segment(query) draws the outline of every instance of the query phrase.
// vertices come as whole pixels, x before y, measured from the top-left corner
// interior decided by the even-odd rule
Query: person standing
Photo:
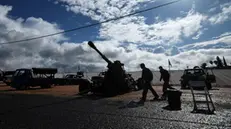
[[[161,74],[160,79],[161,82],[162,78],[164,82],[163,87],[162,89],[163,93],[161,98],[164,99],[166,99],[167,92],[167,88],[173,89],[169,84],[170,76],[169,72],[166,70],[161,66],[159,66],[160,74]]]
[[[143,83],[142,82],[143,86],[143,91],[141,100],[139,102],[140,104],[144,104],[144,103],[146,100],[147,94],[149,89],[151,91],[154,96],[154,99],[152,100],[157,100],[159,97],[157,93],[156,92],[152,87],[153,74],[150,69],[146,68],[144,63],[141,63],[140,66],[142,70],[142,74],[141,78]]]

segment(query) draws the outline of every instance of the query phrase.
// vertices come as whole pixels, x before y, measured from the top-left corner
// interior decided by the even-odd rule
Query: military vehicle
[[[64,85],[67,81],[72,83],[70,84],[73,85],[82,85],[86,86],[86,87],[90,85],[90,83],[87,79],[77,78],[56,78],[54,77],[57,72],[57,69],[55,68],[33,68],[31,69],[17,69],[12,78],[10,86],[17,89],[18,90],[22,90],[27,89],[30,87],[34,87],[39,86],[42,88],[51,88],[52,84],[53,86],[58,85]]]
[[[102,86],[104,81],[104,77],[106,72],[100,72],[98,76],[93,76],[91,79],[93,88],[94,87],[98,87]],[[134,90],[138,90],[137,83],[134,79],[131,74],[127,73],[125,73],[125,82],[129,87],[129,88]]]
[[[84,76],[84,72],[82,71],[78,71],[76,77],[77,78],[83,78]]]
[[[97,87],[101,87],[102,86],[104,81],[104,77],[106,72],[101,72],[97,75],[99,76],[92,76],[91,78],[92,84],[92,88],[93,86],[96,90]]]
[[[75,74],[66,74],[64,77],[65,80],[64,81],[60,81],[59,85],[71,85],[75,84],[77,78],[77,81],[79,79],[83,79],[84,75],[84,72],[83,71],[79,71]]]
[[[74,74],[68,74],[63,78],[76,78],[76,75]]]
[[[10,86],[12,77],[15,72],[16,71],[3,71],[2,80],[6,85]]]
[[[3,79],[3,76],[4,72],[0,69],[0,81],[4,80]]]
[[[130,87],[129,88],[136,91],[140,89],[139,88],[136,81],[135,80],[132,76],[132,74],[126,73],[125,76],[125,80],[126,84]]]
[[[57,69],[47,68],[37,68],[27,69],[21,68],[23,69],[17,69],[12,78],[11,87],[16,88],[18,90],[28,89],[30,87],[37,86],[41,86],[41,88],[50,88],[52,84],[52,79],[57,72]]]
[[[216,82],[216,78],[212,70],[210,69],[203,69],[197,66],[196,66],[192,69],[185,69],[183,75],[182,75],[180,80],[181,84],[181,89],[189,89],[188,83],[190,80],[197,81],[205,81],[207,88],[210,89],[212,88],[212,84],[210,83],[214,83]],[[210,71],[212,72],[209,72]]]
[[[66,83],[61,85],[71,85],[72,84],[72,80],[78,77],[76,76],[78,75],[72,74],[68,74],[64,77],[66,81],[64,82]]]
[[[130,76],[128,76],[125,71],[124,68],[124,64],[117,60],[113,62],[111,61],[97,49],[93,42],[89,41],[88,44],[91,48],[95,50],[107,63],[108,64],[107,66],[108,68],[106,72],[99,76],[95,76],[91,78],[92,84],[89,90],[93,92],[93,93],[100,94],[107,97],[114,96],[121,94],[126,93],[132,90],[133,89],[129,88],[133,86],[129,86],[133,83],[128,83],[130,79],[127,79],[132,77]],[[87,91],[87,87],[80,87],[82,86],[78,87],[81,89],[80,92]]]

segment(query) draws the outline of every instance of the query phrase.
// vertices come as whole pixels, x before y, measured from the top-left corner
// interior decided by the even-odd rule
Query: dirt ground
[[[27,129],[31,128],[36,129],[44,129],[49,128],[62,129],[66,128],[96,129],[94,128],[103,129],[116,129],[121,128],[144,129],[149,129],[153,128],[158,129],[163,129],[167,128],[176,129],[183,129],[187,128],[198,129],[202,128],[217,129],[231,129],[231,88],[225,88],[215,87],[210,91],[216,108],[215,114],[209,115],[201,113],[197,114],[191,113],[193,107],[192,98],[190,90],[181,90],[182,94],[181,98],[182,102],[182,110],[176,111],[168,111],[161,108],[168,104],[167,101],[158,101],[152,102],[150,101],[153,97],[149,90],[147,100],[143,106],[129,105],[133,102],[138,101],[142,94],[142,90],[138,91],[134,91],[126,94],[108,98],[81,96],[78,95],[78,86],[57,86],[47,89],[42,89],[39,87],[32,88],[28,90],[17,91],[9,86],[2,84],[0,86],[0,129],[11,129],[20,128]],[[163,94],[161,86],[155,86],[153,87],[159,95]],[[174,87],[178,89],[181,87]]]
[[[78,92],[79,89],[78,85],[72,85],[58,86],[54,86],[51,88],[49,88],[43,89],[38,86],[37,87],[33,87],[27,90],[17,90],[8,86],[3,83],[0,83],[0,93],[5,94],[29,94],[27,95],[31,94],[44,95],[59,96],[61,97],[70,96],[74,96],[79,93]]]
[[[0,83],[0,94],[16,94],[33,95],[44,95],[60,97],[75,97],[78,95],[79,91],[79,86],[77,85],[68,85],[58,86],[54,86],[51,88],[49,88],[43,89],[38,86],[36,87],[32,87],[26,90],[17,90],[8,86],[3,83]],[[110,98],[111,100],[122,99],[130,100],[135,99],[139,99],[141,96],[141,94],[135,94],[132,92],[131,92],[124,95],[114,96],[116,97]],[[162,93],[162,87],[160,86],[153,86],[157,93],[161,95]],[[150,96],[152,97],[149,93],[148,96]]]

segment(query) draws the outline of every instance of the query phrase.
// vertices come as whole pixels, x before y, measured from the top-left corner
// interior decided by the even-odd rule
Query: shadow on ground
[[[92,102],[106,98],[104,97],[92,94],[90,95],[78,95],[66,97],[59,97],[50,95],[40,94],[22,94],[18,93],[16,94],[12,93],[8,93],[6,94],[0,94],[0,101],[4,103],[4,106],[1,106],[0,109],[0,115],[4,115],[10,113],[14,113],[21,112],[33,109],[45,107],[58,105],[67,103],[80,100],[93,100]],[[99,103],[101,103],[101,104],[118,106],[119,105],[122,103],[123,103],[123,101],[105,100]]]
[[[145,103],[141,104],[141,103],[138,102],[140,101],[135,101],[133,100],[123,105],[118,107],[118,109],[132,108],[134,108],[141,107],[145,105]],[[155,102],[166,101],[164,100],[158,99],[160,100],[153,100],[155,101],[151,100],[147,100],[146,102],[151,102],[151,103]]]
[[[134,101],[130,101],[129,103],[118,107],[118,109],[132,108],[135,108],[140,107],[145,105],[143,104],[139,104],[139,103]]]

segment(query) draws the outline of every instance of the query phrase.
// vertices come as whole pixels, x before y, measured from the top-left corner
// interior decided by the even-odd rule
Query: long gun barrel
[[[96,51],[108,64],[112,64],[112,61],[111,61],[104,55],[98,50],[92,41],[90,41],[89,40],[88,45]]]

